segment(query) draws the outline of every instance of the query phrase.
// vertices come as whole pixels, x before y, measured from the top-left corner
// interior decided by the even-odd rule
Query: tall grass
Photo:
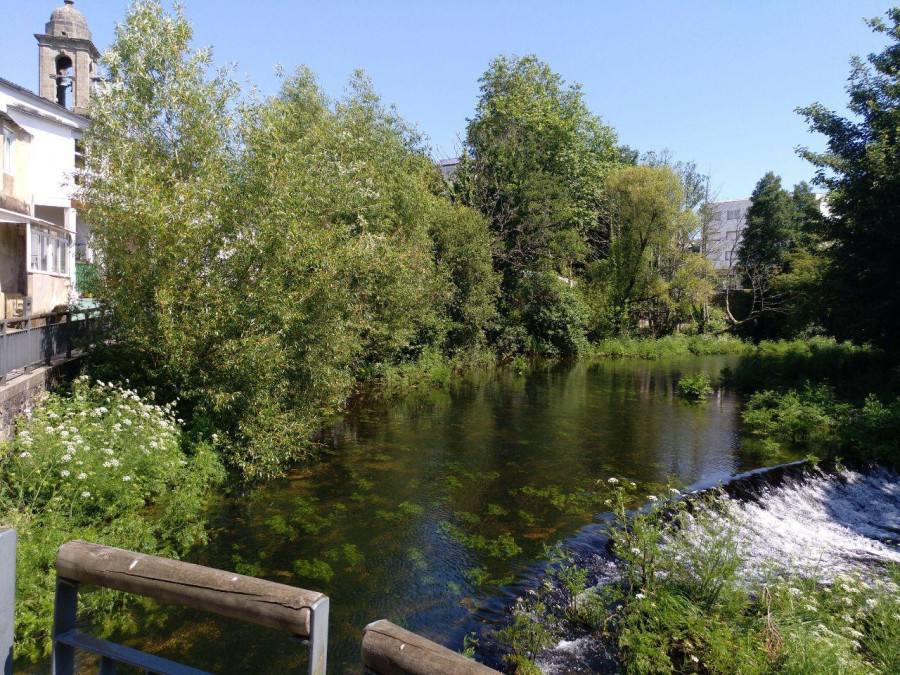
[[[745,354],[753,349],[752,344],[729,335],[693,335],[675,334],[656,339],[652,339],[624,336],[603,339],[592,345],[590,352],[593,356],[638,358],[647,359],[724,354]]]

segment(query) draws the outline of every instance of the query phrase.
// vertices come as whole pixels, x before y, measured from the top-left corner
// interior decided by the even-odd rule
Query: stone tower
[[[92,81],[97,77],[96,68],[100,55],[92,41],[92,36],[85,19],[81,12],[74,7],[74,0],[64,0],[65,4],[54,10],[43,34],[35,34],[39,47],[40,96],[55,102],[80,114],[86,114]]]

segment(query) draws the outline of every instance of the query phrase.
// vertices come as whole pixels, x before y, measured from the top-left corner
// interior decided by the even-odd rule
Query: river
[[[383,617],[457,650],[466,636],[503,619],[504,607],[534,579],[544,545],[568,538],[596,517],[570,496],[610,476],[625,477],[646,486],[673,477],[685,485],[711,484],[758,466],[759,460],[743,451],[739,428],[739,401],[733,393],[721,390],[703,405],[687,405],[675,396],[675,384],[682,375],[704,371],[714,376],[737,357],[701,357],[658,361],[608,360],[539,366],[522,376],[507,368],[477,375],[452,388],[394,400],[362,402],[325,436],[322,459],[253,490],[236,489],[212,499],[210,508],[211,540],[191,561],[325,592],[331,598],[329,673],[360,672],[360,639],[365,624]],[[300,671],[307,650],[275,632],[172,608],[151,614],[138,638],[117,636],[126,643],[217,673]]]

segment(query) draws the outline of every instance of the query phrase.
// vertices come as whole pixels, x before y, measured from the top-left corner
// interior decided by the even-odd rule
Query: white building
[[[712,212],[712,219],[708,227],[702,242],[702,251],[707,258],[712,261],[716,270],[722,273],[732,273],[738,258],[738,253],[746,225],[746,213],[752,201],[748,198],[715,202],[711,204]]]
[[[83,16],[73,6],[75,0],[66,0],[66,4],[54,11],[44,33],[37,35],[40,55],[40,87],[47,99],[19,85],[0,78],[0,132],[2,136],[2,187],[0,197],[0,319],[18,316],[30,304],[31,314],[42,314],[69,303],[75,292],[76,247],[87,250],[88,229],[78,216],[75,204],[71,198],[78,154],[77,144],[88,124],[88,118],[79,113],[86,107],[86,93],[94,76],[96,52]],[[64,107],[69,101],[79,112]]]

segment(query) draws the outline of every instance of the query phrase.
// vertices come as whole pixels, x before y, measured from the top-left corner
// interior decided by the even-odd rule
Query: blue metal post
[[[309,662],[308,675],[326,675],[326,669],[328,638],[329,608],[329,597],[324,597],[313,604],[310,611],[309,656]]]
[[[14,529],[0,529],[0,657],[3,661],[3,675],[13,675],[13,649],[15,605],[15,582],[17,534]]]
[[[74,675],[75,647],[62,643],[56,638],[76,628],[78,585],[63,579],[57,578],[54,615],[52,662],[51,669],[52,675]]]

